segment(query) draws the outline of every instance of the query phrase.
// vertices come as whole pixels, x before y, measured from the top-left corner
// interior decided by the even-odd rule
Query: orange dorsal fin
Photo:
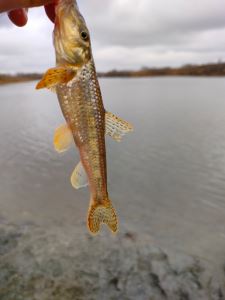
[[[50,89],[54,87],[58,84],[61,83],[66,83],[70,81],[76,74],[76,72],[74,69],[66,67],[55,67],[57,68],[52,68],[50,69],[44,74],[42,79],[40,80],[36,86],[36,90],[37,89],[49,88]]]

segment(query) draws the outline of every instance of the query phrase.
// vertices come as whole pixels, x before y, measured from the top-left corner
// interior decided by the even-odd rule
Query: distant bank
[[[166,76],[225,76],[225,63],[211,63],[213,64],[197,65],[187,65],[177,68],[166,67],[162,68],[151,68],[145,67],[137,71],[119,71],[115,70],[104,73],[99,73],[100,78],[101,77],[143,77]]]
[[[35,74],[18,74],[14,75],[4,74],[0,74],[0,84],[15,83],[30,81],[37,80],[41,78],[43,76],[40,74],[33,73]]]
[[[225,63],[210,63],[212,64],[196,65],[187,65],[177,68],[168,67],[160,68],[151,68],[145,67],[137,71],[125,70],[117,71],[119,70],[114,70],[107,72],[99,72],[98,75],[100,77],[143,77],[166,76],[225,76]],[[35,80],[42,78],[42,74],[33,73],[31,74],[15,74],[17,75],[0,74],[0,84],[14,83]]]

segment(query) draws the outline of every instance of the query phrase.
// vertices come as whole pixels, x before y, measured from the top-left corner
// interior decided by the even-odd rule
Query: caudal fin
[[[118,225],[116,213],[110,201],[108,201],[104,204],[91,204],[88,215],[88,227],[90,231],[94,234],[98,233],[99,229],[100,231],[100,226],[102,223],[107,224],[113,233],[116,233]]]

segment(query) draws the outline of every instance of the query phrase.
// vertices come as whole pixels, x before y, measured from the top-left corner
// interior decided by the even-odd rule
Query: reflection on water
[[[146,79],[102,79],[101,84],[106,108],[133,123],[136,130],[125,137],[123,142],[119,144],[107,138],[109,189],[110,195],[119,213],[121,226],[128,224],[133,230],[151,235],[162,245],[193,253],[212,261],[225,261],[225,84],[224,79],[216,78],[150,78]],[[74,146],[67,152],[59,155],[53,150],[52,143],[54,129],[63,122],[56,96],[48,91],[40,92],[34,90],[35,82],[30,83],[0,86],[1,109],[0,114],[0,136],[1,140],[0,155],[0,202],[1,210],[8,218],[15,219],[33,220],[46,226],[53,225],[56,221],[60,224],[82,224],[86,232],[85,220],[89,201],[89,193],[87,189],[76,191],[72,189],[69,178],[79,158]]]

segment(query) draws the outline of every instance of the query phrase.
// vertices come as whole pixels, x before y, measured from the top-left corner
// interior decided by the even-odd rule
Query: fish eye
[[[80,34],[82,39],[86,41],[86,39],[87,41],[89,37],[87,32],[86,31],[82,31]]]

